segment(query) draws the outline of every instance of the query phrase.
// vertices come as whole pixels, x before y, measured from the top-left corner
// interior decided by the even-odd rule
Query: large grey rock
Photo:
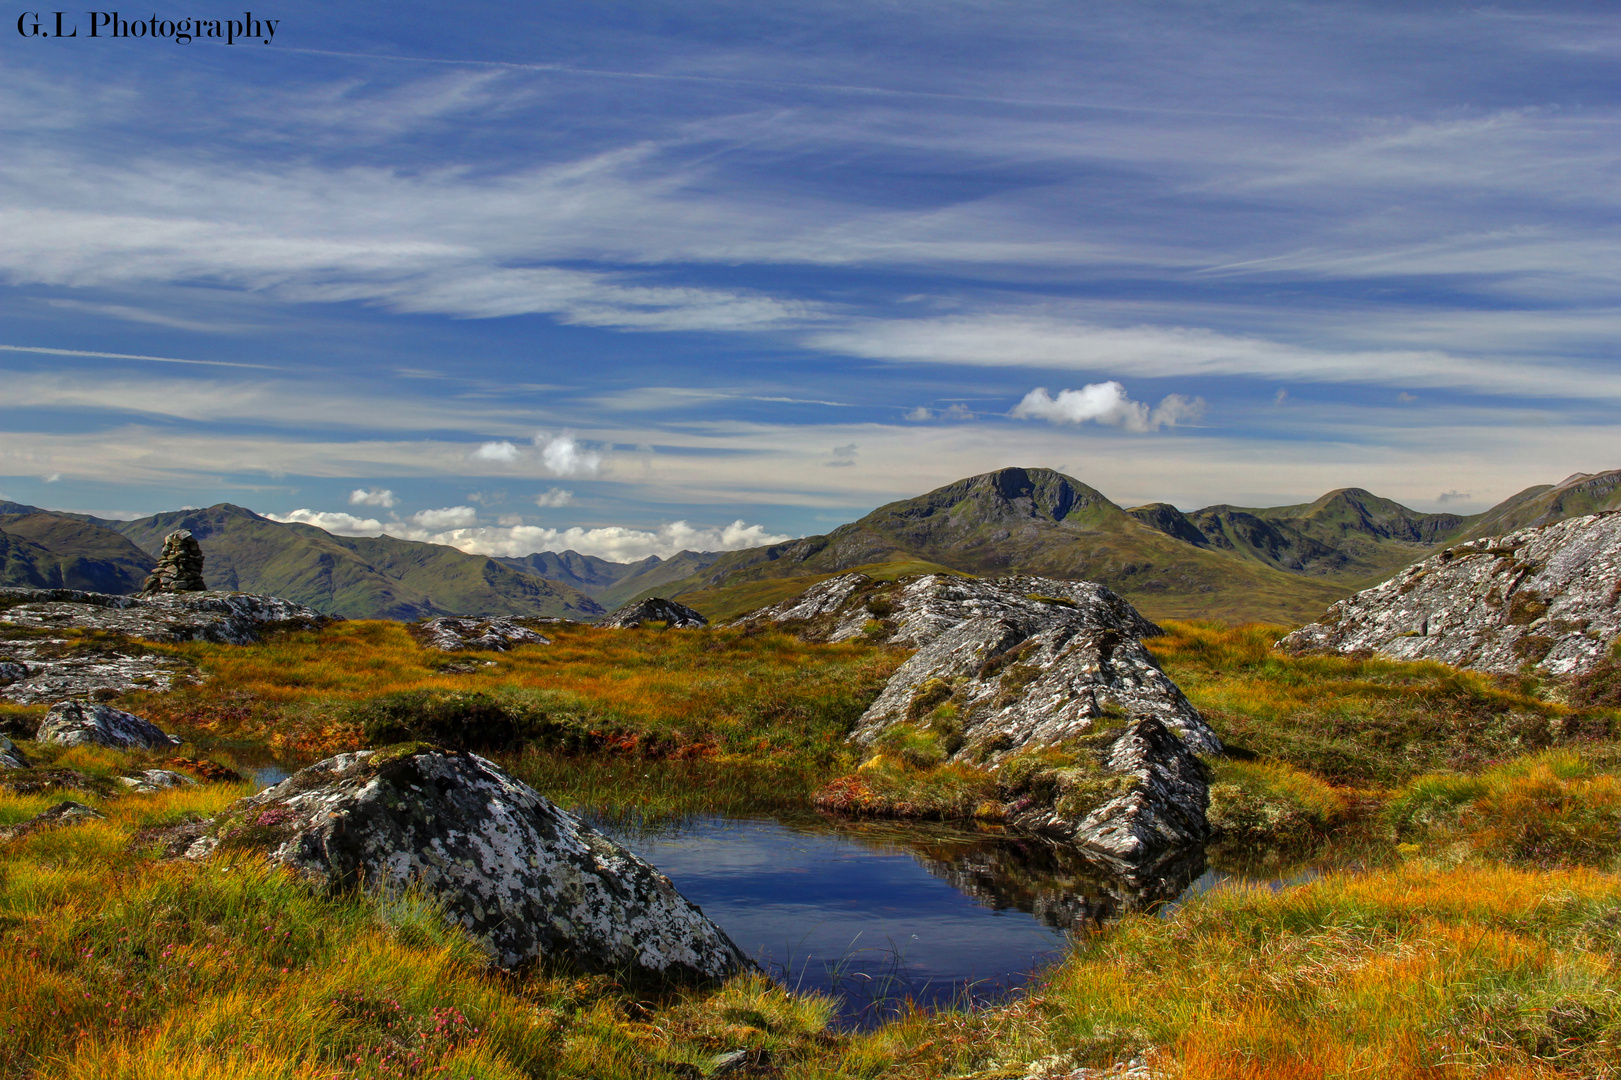
[[[264,851],[272,862],[290,867],[317,887],[336,891],[360,885],[388,890],[417,886],[487,949],[494,964],[511,970],[548,956],[565,956],[587,969],[663,979],[718,979],[752,966],[736,945],[656,869],[477,755],[411,744],[342,755],[312,765],[272,788],[232,805],[187,853],[194,858],[232,847]]]
[[[11,826],[0,827],[0,841],[9,841],[38,831],[81,823],[87,821],[104,819],[105,815],[86,805],[73,801],[65,801],[54,805],[27,821]]]
[[[695,610],[672,600],[654,597],[617,609],[598,622],[598,626],[612,628],[635,628],[649,622],[665,622],[667,629],[697,629],[708,625],[707,618]]]
[[[1458,545],[1410,567],[1384,583],[1334,604],[1321,620],[1283,637],[1278,647],[1291,652],[1369,652],[1400,660],[1431,660],[1487,672],[1512,673],[1524,670],[1560,677],[1582,674],[1609,656],[1621,632],[1621,512],[1575,518]]]
[[[207,590],[203,575],[204,556],[198,542],[190,531],[182,529],[167,535],[156,566],[143,584],[142,594],[171,592],[198,592]]]
[[[110,595],[63,589],[0,588],[0,661],[11,681],[0,677],[0,698],[30,704],[88,695],[103,690],[124,693],[139,689],[166,691],[195,672],[185,660],[140,648],[139,639],[167,643],[194,640],[240,645],[258,642],[268,627],[315,629],[334,620],[310,608],[276,597],[220,592],[161,593],[143,597]],[[92,631],[88,638],[70,631]]]
[[[740,624],[775,622],[821,640],[869,640],[916,647],[857,723],[852,740],[882,753],[907,730],[922,733],[952,759],[1000,767],[1023,754],[1046,748],[1064,748],[1080,754],[1076,766],[1054,772],[1043,799],[1018,805],[1014,823],[1076,843],[1114,871],[1139,878],[1208,838],[1206,778],[1195,753],[1221,753],[1221,741],[1139,640],[1162,632],[1124,600],[1100,584],[1019,576],[985,581],[937,574],[885,583],[852,573],[822,583],[800,597],[744,617]]]
[[[1157,636],[1164,632],[1126,601],[1099,583],[1022,576],[982,579],[946,574],[924,575],[885,583],[856,572],[827,580],[788,601],[741,616],[730,625],[770,622],[783,624],[814,640],[838,642],[857,639],[919,648],[972,618],[999,617],[1032,625],[1044,625],[1059,618],[1096,627],[1111,627],[1134,638]]]
[[[31,764],[25,755],[6,736],[0,735],[0,769],[15,769],[28,768]]]
[[[819,640],[839,641],[860,638],[917,647],[858,722],[853,739],[869,746],[894,724],[925,719],[931,709],[950,703],[962,732],[955,757],[995,761],[1029,747],[1055,744],[1088,733],[1102,717],[1154,718],[1177,733],[1197,752],[1218,753],[1222,744],[1198,712],[1149,655],[1139,638],[1163,633],[1124,600],[1100,584],[1029,577],[978,580],[939,574],[881,583],[858,573],[826,581],[794,600],[743,617],[738,623],[769,621],[802,628]]]
[[[413,624],[408,630],[426,647],[446,652],[465,651],[488,651],[503,652],[520,645],[532,644],[549,645],[551,640],[512,618],[447,617],[429,619]]]
[[[105,747],[155,749],[179,745],[181,740],[166,733],[142,717],[103,704],[73,701],[54,704],[41,722],[36,735],[36,741],[66,746],[96,745]]]

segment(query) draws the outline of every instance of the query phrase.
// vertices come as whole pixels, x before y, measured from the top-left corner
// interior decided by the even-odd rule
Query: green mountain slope
[[[52,576],[54,556],[46,549],[24,538],[0,531],[0,586],[42,588],[60,587],[60,578]]]
[[[727,553],[705,570],[667,588],[665,595],[678,596],[703,592],[712,605],[726,602],[720,594],[769,579],[813,577],[861,566],[923,561],[977,575],[1023,573],[1103,582],[1125,595],[1150,615],[1295,622],[1312,617],[1351,590],[1189,543],[1137,519],[1085,484],[1051,470],[1008,468],[959,481],[913,499],[888,504],[831,533],[764,548]]]
[[[568,584],[596,600],[610,610],[646,595],[652,595],[667,583],[683,579],[710,565],[720,558],[720,553],[681,552],[667,560],[656,556],[632,563],[617,563],[569,550],[561,553],[541,552],[522,557],[497,557],[496,561],[515,569],[554,581]]]
[[[1271,508],[1249,508],[1219,505],[1184,513],[1163,502],[1129,510],[1128,514],[1170,536],[1199,547],[1223,552],[1291,573],[1357,586],[1384,579],[1399,568],[1426,556],[1437,546],[1456,536],[1475,519],[1451,514],[1423,514],[1359,488],[1334,490],[1311,503]]]
[[[45,587],[60,587],[115,594],[137,593],[156,561],[124,536],[97,522],[8,503],[8,507],[20,507],[20,512],[0,512],[0,529],[41,548],[45,554],[36,559],[36,572],[47,580]],[[11,579],[9,572],[0,574],[0,584],[16,585],[34,583]]]
[[[147,552],[159,552],[166,534],[187,528],[197,537],[207,559],[204,574],[210,588],[267,593],[304,603],[325,612],[356,618],[412,619],[441,614],[529,615],[591,619],[605,612],[599,604],[572,587],[523,573],[485,557],[466,554],[454,548],[386,537],[364,538],[337,537],[310,525],[277,523],[233,504],[220,504],[206,509],[171,512],[129,522],[110,523]]]
[[[1555,485],[1533,486],[1513,496],[1474,519],[1455,539],[1461,540],[1502,534],[1526,527],[1546,524],[1572,517],[1600,512],[1621,510],[1621,470],[1610,470],[1596,474],[1576,474]]]

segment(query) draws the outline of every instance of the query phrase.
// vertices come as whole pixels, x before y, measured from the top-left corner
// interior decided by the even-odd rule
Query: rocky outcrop
[[[179,787],[196,785],[197,781],[180,773],[163,769],[148,769],[129,775],[117,777],[117,781],[133,793],[142,794],[153,793]]]
[[[1368,652],[1399,660],[1431,660],[1487,672],[1512,673],[1523,671],[1558,677],[1581,675],[1609,657],[1621,631],[1621,512],[1580,517],[1457,545],[1408,568],[1382,584],[1334,604],[1321,620],[1283,637],[1278,647],[1290,652]]]
[[[664,622],[667,629],[697,629],[708,625],[708,619],[696,610],[671,600],[655,597],[619,608],[598,622],[598,626],[612,628],[635,628],[650,622]]]
[[[1014,761],[1022,775],[1039,750],[1061,750],[1068,756],[1013,784],[1011,818],[1016,825],[1074,842],[1115,872],[1140,878],[1208,837],[1206,778],[1196,753],[1220,753],[1222,743],[1190,702],[1156,664],[1139,638],[1162,633],[1125,601],[1100,584],[1027,577],[978,580],[939,574],[885,583],[852,573],[822,583],[800,597],[742,618],[741,624],[777,623],[819,640],[864,640],[917,647],[859,720],[851,739],[884,757],[964,761],[1000,770]]]
[[[103,704],[69,701],[52,706],[40,724],[36,736],[36,741],[66,746],[93,745],[123,749],[132,748],[150,749],[165,748],[180,744],[181,740],[166,733],[142,717]]]
[[[1028,577],[979,580],[940,574],[882,583],[855,573],[824,582],[794,600],[744,616],[738,623],[776,622],[820,641],[866,640],[918,648],[858,721],[854,740],[872,746],[886,730],[902,722],[928,722],[936,711],[949,705],[954,758],[996,761],[1029,746],[1051,745],[1089,732],[1102,717],[1155,718],[1201,753],[1220,752],[1220,740],[1141,644],[1140,638],[1163,632],[1112,591],[1097,584]]]
[[[269,628],[315,629],[333,620],[305,606],[275,597],[219,592],[160,593],[149,596],[119,596],[62,589],[0,589],[0,675],[0,698],[30,705],[107,691],[123,693],[139,689],[166,691],[193,672],[187,661],[141,648],[139,640],[169,643],[192,640],[241,645],[257,642]]]
[[[74,590],[7,589],[0,589],[0,623],[30,628],[69,628],[105,631],[145,640],[168,643],[197,640],[223,644],[242,645],[258,643],[267,627],[316,629],[336,620],[304,605],[274,597],[246,593],[214,592],[161,593],[135,597],[81,592]]]
[[[4,736],[0,734],[0,769],[16,769],[29,768],[31,764],[23,752]]]
[[[1154,718],[1132,722],[1106,749],[1094,770],[1084,761],[1080,768],[1056,771],[1051,780],[1057,796],[1050,802],[1034,798],[1024,805],[1015,803],[1008,820],[1022,828],[1071,841],[1107,867],[1133,881],[1164,873],[1163,865],[1204,844],[1212,835],[1206,816],[1209,800],[1206,770],[1181,739]]]
[[[199,592],[207,589],[202,572],[205,559],[198,542],[189,530],[181,529],[167,535],[157,563],[143,585],[142,594],[192,592]]]
[[[0,842],[17,839],[38,831],[95,820],[104,819],[104,815],[90,807],[74,801],[64,801],[49,808],[27,821],[12,826],[0,827]]]
[[[468,651],[484,651],[505,652],[516,646],[529,644],[550,645],[550,640],[531,628],[511,618],[438,617],[413,624],[408,628],[411,635],[428,648],[445,652]]]
[[[662,980],[716,979],[752,966],[736,945],[656,869],[478,756],[415,743],[386,749],[341,755],[308,767],[272,788],[232,805],[188,852],[194,858],[233,848],[259,850],[322,889],[417,887],[485,947],[496,966],[518,969],[543,957],[566,957],[585,969]]]

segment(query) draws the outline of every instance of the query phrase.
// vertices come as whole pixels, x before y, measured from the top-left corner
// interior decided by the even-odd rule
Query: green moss
[[[907,716],[909,720],[916,721],[949,700],[954,692],[954,687],[946,681],[936,678],[931,678],[920,685],[914,692],[908,707]]]

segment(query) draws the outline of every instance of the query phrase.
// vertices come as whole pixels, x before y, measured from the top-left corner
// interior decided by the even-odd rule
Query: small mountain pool
[[[836,821],[809,815],[804,818],[705,818],[663,833],[601,827],[662,870],[679,889],[786,986],[838,995],[843,1026],[866,1027],[892,1016],[910,1002],[926,1007],[1002,1001],[1028,984],[1035,973],[1061,956],[1073,932],[1089,930],[1124,912],[1179,895],[1202,871],[1202,859],[1183,866],[1168,879],[1139,890],[1105,877],[1072,851],[1041,840],[907,824]]]
[[[1202,852],[1168,869],[1163,877],[1135,885],[1110,876],[1073,849],[1033,837],[920,823],[840,819],[807,812],[796,816],[732,818],[706,817],[651,829],[595,820],[591,823],[655,865],[773,976],[790,988],[827,993],[839,999],[838,1024],[849,1029],[874,1026],[913,1005],[926,1008],[997,1003],[1017,994],[1046,966],[1060,959],[1074,934],[1095,931],[1125,913],[1152,907],[1167,916],[1188,897],[1232,882],[1277,887],[1308,877],[1250,878],[1205,868]],[[298,767],[264,760],[245,766],[259,788],[277,783]]]

